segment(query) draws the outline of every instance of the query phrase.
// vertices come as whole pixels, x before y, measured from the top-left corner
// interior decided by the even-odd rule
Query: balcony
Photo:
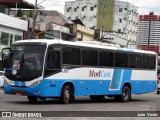
[[[28,21],[23,20],[13,17],[6,15],[2,13],[0,13],[0,22],[1,20],[0,25],[1,25],[16,29],[23,30],[24,31],[28,31]]]

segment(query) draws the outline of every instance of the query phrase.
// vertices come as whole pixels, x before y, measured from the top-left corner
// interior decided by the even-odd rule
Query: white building
[[[24,35],[24,32],[27,31],[28,31],[28,21],[23,20],[15,17],[9,16],[10,10],[10,8],[15,8],[15,7],[19,9],[20,8],[29,9],[33,9],[34,7],[34,5],[30,4],[27,2],[23,0],[16,0],[18,1],[12,0],[13,1],[9,0],[0,0],[0,52],[2,48],[5,47],[9,46],[14,42],[18,40],[19,40],[23,39]],[[16,13],[15,16],[17,15]]]
[[[64,14],[66,18],[67,16],[67,18],[72,20],[75,19],[79,19],[88,27],[96,27],[97,22],[96,18],[97,6],[98,8],[97,4],[97,0],[77,0],[75,1],[65,2],[65,12]]]
[[[0,39],[1,40],[0,45],[0,51],[3,47],[10,46],[11,43],[17,40],[22,39],[23,39],[23,31],[28,31],[28,21],[23,20],[9,16],[2,13],[0,13]]]
[[[98,29],[102,29],[106,31],[110,31],[119,32],[114,34],[119,37],[112,37],[114,38],[114,42],[119,43],[120,43],[120,45],[128,47],[134,47],[136,46],[137,34],[138,15],[138,11],[137,7],[130,3],[122,1],[114,0],[75,0],[77,1],[66,2],[65,5],[65,16],[69,19],[74,19],[78,18],[88,27],[90,27]],[[121,39],[121,42],[118,42],[119,38]]]

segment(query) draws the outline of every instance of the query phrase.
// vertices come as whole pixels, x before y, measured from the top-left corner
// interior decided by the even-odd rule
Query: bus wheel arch
[[[63,104],[73,103],[75,100],[74,92],[75,90],[73,83],[69,82],[68,82],[64,84],[63,85],[61,91],[60,99]]]
[[[131,83],[127,82],[125,83],[124,83],[123,87],[126,86],[127,86],[131,89],[129,90],[132,91],[132,88]],[[123,88],[122,87],[122,89],[123,89]]]
[[[126,82],[123,86],[122,88],[121,95],[115,95],[114,97],[116,101],[125,102],[129,102],[131,99],[131,92],[132,88],[130,83],[128,82]]]
[[[131,92],[132,88],[130,83],[128,82],[127,82],[123,85],[122,92],[122,102],[127,102],[131,100]]]

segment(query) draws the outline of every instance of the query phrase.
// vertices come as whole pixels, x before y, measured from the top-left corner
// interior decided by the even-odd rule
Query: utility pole
[[[35,0],[35,6],[34,11],[33,20],[32,33],[32,38],[36,37],[34,36],[35,34],[35,22],[37,14],[37,0]]]

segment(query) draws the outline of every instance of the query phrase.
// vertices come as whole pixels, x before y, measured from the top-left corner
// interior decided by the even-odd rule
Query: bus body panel
[[[38,85],[34,87],[28,86],[26,88],[6,86],[8,85],[4,84],[5,93],[8,94],[15,94],[17,93],[12,91],[16,91],[21,93],[25,92],[32,96],[47,97],[60,97],[62,88],[65,83],[72,83],[75,89],[74,94],[76,96],[98,95],[120,95],[122,91],[122,88],[125,83],[129,83],[131,86],[131,93],[134,94],[141,94],[155,91],[156,87],[156,80],[153,79],[155,78],[150,79],[146,79],[147,75],[145,77],[143,74],[144,80],[142,80],[142,76],[140,74],[137,80],[131,80],[132,76],[135,71],[130,69],[116,69],[112,71],[114,72],[110,74],[113,76],[108,76],[112,79],[105,80],[104,78],[97,78],[97,76],[92,76],[95,77],[94,79],[89,77],[86,79],[77,78],[73,79],[73,75],[69,80],[70,73],[71,75],[73,70],[74,71],[76,70],[72,69],[67,71],[69,72],[67,73],[63,73],[64,72],[59,73],[56,75],[51,76],[48,78],[43,79],[41,83]],[[61,76],[61,79],[57,79],[56,80],[57,76]],[[150,74],[150,72],[146,70],[146,74]],[[84,76],[83,71],[81,75],[83,78]],[[64,74],[65,74],[65,77],[69,79],[65,79],[64,78]],[[105,69],[110,71],[112,69]],[[40,94],[33,94],[37,92]],[[76,68],[78,70],[82,69],[80,67],[80,69]],[[15,86],[17,86],[17,83],[15,82],[16,83]],[[115,81],[114,79],[116,79],[116,83]],[[90,69],[89,67],[88,72]],[[105,71],[104,68],[103,71]],[[139,73],[141,73],[140,70]],[[75,76],[77,75],[75,74],[74,74]]]

